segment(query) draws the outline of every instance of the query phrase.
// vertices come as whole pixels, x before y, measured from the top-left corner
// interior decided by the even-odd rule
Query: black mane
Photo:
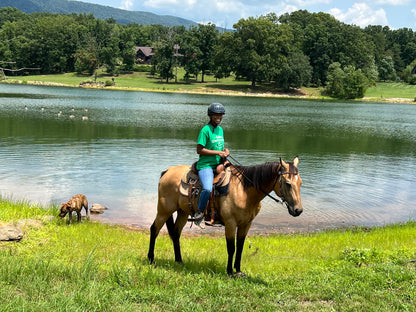
[[[265,186],[271,184],[275,180],[277,175],[277,171],[279,167],[279,162],[269,162],[257,165],[249,166],[234,166],[237,172],[241,174],[240,180],[241,180],[245,189],[249,187],[255,187],[256,189],[260,189]]]

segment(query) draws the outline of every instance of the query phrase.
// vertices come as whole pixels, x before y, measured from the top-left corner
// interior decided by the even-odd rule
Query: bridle
[[[281,190],[283,186],[282,179],[283,175],[289,174],[293,174],[298,175],[298,172],[291,173],[289,169],[289,171],[281,171],[282,167],[281,163],[279,163],[279,165],[277,169],[278,173],[273,184],[273,191],[275,188],[277,183],[279,182],[279,194],[278,197],[275,197],[261,188],[260,187],[260,191],[270,198],[276,202],[286,206],[288,209],[288,203],[284,197],[283,193],[280,190]],[[241,170],[232,163],[231,164],[239,173],[243,177],[248,181],[253,184],[253,181]],[[230,158],[236,163],[241,166],[241,163],[240,163],[234,158],[230,155],[227,157]]]

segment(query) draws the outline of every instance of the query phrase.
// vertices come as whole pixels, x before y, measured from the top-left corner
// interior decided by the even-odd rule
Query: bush
[[[152,66],[150,65],[143,65],[135,64],[132,69],[133,71],[138,72],[151,72],[152,68]]]
[[[340,63],[337,62],[330,65],[328,69],[328,79],[326,88],[326,92],[329,96],[337,98],[347,99],[362,98],[364,95],[369,85],[368,79],[360,69],[356,70],[354,66],[347,66],[342,70]]]
[[[115,84],[114,80],[107,80],[105,81],[105,85],[106,87],[110,86],[114,86]]]

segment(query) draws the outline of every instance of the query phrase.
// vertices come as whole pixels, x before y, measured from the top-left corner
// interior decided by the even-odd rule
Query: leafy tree
[[[393,80],[393,82],[396,78],[396,74],[394,66],[394,62],[391,56],[385,56],[380,62],[380,64],[378,68],[379,75],[379,79],[384,81],[389,80]]]
[[[309,62],[309,58],[301,52],[297,51],[296,52],[290,53],[288,57],[286,62],[283,63],[278,76],[276,78],[276,84],[288,91],[291,88],[299,88],[309,84],[311,80],[312,68]]]
[[[311,13],[304,10],[282,15],[279,19],[279,21],[293,28],[299,41],[302,50],[305,55],[309,57],[313,69],[312,78],[313,83],[319,85],[327,80],[327,70],[330,64],[337,62],[344,66],[351,65],[369,72],[374,63],[374,46],[368,35],[358,27],[341,23],[332,16],[325,13]]]
[[[214,64],[214,74],[216,78],[230,77],[231,73],[236,66],[236,62],[234,44],[234,34],[231,32],[226,32],[220,35],[217,45],[216,44],[214,48],[214,54],[213,58]]]
[[[96,51],[94,45],[90,45],[90,46],[84,49],[80,49],[76,52],[75,57],[76,61],[75,62],[75,71],[78,73],[82,73],[86,72],[90,74],[93,74],[98,64],[97,52]]]
[[[363,97],[368,87],[368,80],[364,73],[360,69],[356,70],[352,65],[347,66],[343,69],[341,68],[341,64],[336,62],[330,65],[328,69],[328,79],[326,89],[327,94],[333,97],[340,98],[350,99]]]
[[[345,91],[345,98],[349,99],[360,98],[364,97],[364,95],[368,87],[368,80],[364,73],[360,69],[356,70],[354,66],[348,66],[344,69],[345,75],[344,87]]]
[[[252,18],[242,19],[233,27],[237,30],[233,35],[232,48],[233,52],[231,56],[234,58],[233,66],[233,70],[237,76],[244,77],[250,81],[252,87],[255,87],[256,82],[269,81],[278,75],[280,67],[290,50],[291,43],[293,43],[293,36],[288,26],[275,23],[266,16],[256,19]]]
[[[208,25],[199,25],[196,33],[197,41],[197,48],[201,54],[196,56],[200,58],[200,64],[201,78],[201,82],[204,82],[204,77],[206,72],[212,70],[214,65],[213,58],[214,53],[213,51],[214,47],[217,42],[218,38],[218,31],[214,24],[209,23]]]
[[[174,52],[175,52],[173,43],[164,41],[158,43],[155,49],[155,53],[153,57],[153,62],[157,73],[159,73],[160,77],[168,83],[170,78],[174,78],[173,70],[175,63]]]
[[[340,98],[344,98],[345,96],[344,84],[345,78],[345,74],[341,67],[341,63],[335,62],[330,65],[328,69],[328,79],[326,85],[326,93],[331,96],[333,97]]]

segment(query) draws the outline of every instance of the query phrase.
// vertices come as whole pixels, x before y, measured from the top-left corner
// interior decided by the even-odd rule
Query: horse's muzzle
[[[290,215],[294,217],[296,217],[300,215],[303,211],[303,208],[301,207],[296,207],[295,205],[295,207],[288,205],[288,210]]]

